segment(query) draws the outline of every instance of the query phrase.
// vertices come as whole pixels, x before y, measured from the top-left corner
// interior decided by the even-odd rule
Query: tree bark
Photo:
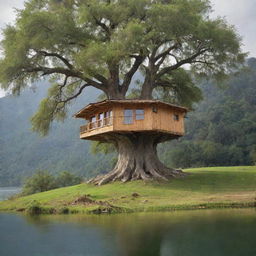
[[[114,181],[119,181],[126,182],[132,180],[159,180],[166,181],[174,177],[182,177],[186,175],[180,170],[177,170],[166,167],[158,158],[157,153],[157,144],[165,140],[169,140],[171,138],[164,135],[160,135],[155,133],[132,133],[130,134],[119,134],[105,135],[105,141],[111,142],[115,144],[118,152],[118,159],[116,164],[113,170],[106,175],[98,176],[90,180],[89,182],[98,185],[102,185]]]

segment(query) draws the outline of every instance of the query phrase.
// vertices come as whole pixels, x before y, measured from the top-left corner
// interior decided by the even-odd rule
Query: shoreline
[[[14,198],[0,202],[0,212],[17,212],[35,214],[73,214],[77,213],[86,214],[110,214],[140,212],[156,212],[186,210],[233,208],[256,208],[256,166],[239,166],[235,167],[217,167],[188,169],[184,172],[190,173],[185,178],[179,179],[173,179],[167,182],[154,182],[136,181],[124,183],[118,182],[108,184],[101,186],[96,186],[89,184],[81,184],[69,187],[65,187],[26,196]]]

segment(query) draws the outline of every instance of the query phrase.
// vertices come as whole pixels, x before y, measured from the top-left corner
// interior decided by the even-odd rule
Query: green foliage
[[[64,171],[60,173],[59,174],[56,178],[56,183],[58,187],[63,187],[70,186],[78,184],[79,184],[84,180],[79,176],[77,176],[69,172],[65,171]]]
[[[56,177],[52,175],[47,171],[45,171],[39,170],[25,181],[22,191],[22,195],[27,195],[50,190],[61,187],[71,186],[74,185],[79,184],[82,182],[82,178],[66,171],[61,172],[57,177],[56,175]]]
[[[248,61],[248,70],[230,78],[229,86],[225,88],[216,88],[211,83],[201,85],[204,95],[204,101],[195,107],[195,112],[189,114],[186,123],[186,135],[178,142],[165,143],[164,147],[159,147],[161,159],[171,166],[181,167],[210,166],[225,166],[248,165],[255,165],[256,126],[256,103],[254,95],[256,95],[256,59],[253,58]]]
[[[183,69],[177,69],[179,70],[173,71],[171,75],[167,74],[162,78],[162,82],[161,86],[155,88],[155,98],[162,100],[166,102],[180,105],[185,106],[190,109],[192,109],[192,105],[197,102],[203,99],[201,90],[194,83],[191,76],[190,72]]]
[[[199,90],[192,81],[191,76],[214,77],[218,79],[224,78],[230,71],[234,71],[243,61],[245,56],[241,51],[241,40],[234,28],[221,18],[210,19],[211,6],[209,0],[174,0],[170,1],[156,0],[121,0],[115,1],[99,0],[59,0],[28,0],[25,4],[25,8],[18,11],[15,24],[7,26],[3,31],[3,38],[2,42],[3,56],[0,62],[0,79],[1,87],[7,90],[11,89],[14,94],[18,94],[30,84],[46,76],[52,83],[47,96],[42,102],[37,112],[32,118],[32,128],[43,135],[47,134],[53,120],[63,121],[66,117],[69,104],[80,95],[86,87],[91,86],[101,90],[109,98],[125,98],[135,73],[139,71],[145,75],[138,95],[143,98],[151,98],[153,90],[160,90],[159,94],[163,99],[170,100],[166,95],[171,95],[172,101],[190,106],[201,98]],[[184,66],[188,66],[190,72],[184,72]],[[143,92],[149,91],[148,96]]]
[[[22,194],[26,195],[40,192],[47,191],[53,189],[57,187],[54,176],[49,173],[48,171],[44,171],[40,170],[41,171],[38,171],[32,176],[26,180],[24,185],[23,187]]]
[[[29,213],[31,215],[38,215],[42,213],[43,211],[43,210],[40,203],[38,201],[34,200],[29,204],[29,205],[26,210],[28,214]]]

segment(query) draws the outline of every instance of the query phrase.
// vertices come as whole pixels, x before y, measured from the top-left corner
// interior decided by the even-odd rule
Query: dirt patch
[[[88,195],[85,195],[81,196],[77,198],[69,204],[74,205],[81,205],[79,204],[88,205],[95,204],[96,201],[90,198],[89,197]]]
[[[90,198],[89,195],[84,195],[77,198],[68,205],[75,205],[94,206],[98,206],[97,208],[91,211],[90,212],[90,213],[95,214],[108,214],[117,212],[121,212],[123,210],[119,207],[117,207],[111,204],[107,201],[97,201]]]
[[[77,198],[69,204],[72,205],[97,205],[102,206],[113,207],[109,202],[105,201],[98,201],[91,199],[88,195],[85,195],[81,196]]]

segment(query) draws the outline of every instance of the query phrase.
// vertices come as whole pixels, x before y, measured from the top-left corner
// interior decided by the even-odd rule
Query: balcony
[[[113,117],[108,117],[101,119],[94,122],[90,122],[85,125],[81,126],[80,127],[80,138],[83,134],[88,133],[88,135],[91,135],[91,132],[95,130],[111,126],[113,125]]]

